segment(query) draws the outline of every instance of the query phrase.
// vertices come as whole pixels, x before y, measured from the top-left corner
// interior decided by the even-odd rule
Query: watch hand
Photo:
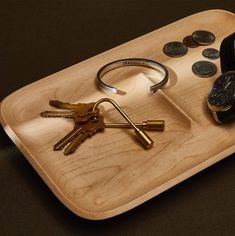
[[[229,81],[229,82],[225,84],[224,89],[224,90],[228,90],[226,89],[231,85],[231,81]]]

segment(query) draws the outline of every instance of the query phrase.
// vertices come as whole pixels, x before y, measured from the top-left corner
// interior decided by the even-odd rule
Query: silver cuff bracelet
[[[123,59],[111,62],[105,65],[97,72],[96,81],[99,87],[113,93],[117,93],[118,89],[105,83],[101,80],[104,75],[108,72],[114,69],[122,67],[131,66],[137,66],[146,67],[159,71],[163,73],[163,79],[158,83],[152,86],[150,86],[150,91],[155,92],[159,89],[163,87],[168,81],[168,71],[166,67],[160,63],[155,61],[146,59],[138,58],[125,58],[127,59]]]

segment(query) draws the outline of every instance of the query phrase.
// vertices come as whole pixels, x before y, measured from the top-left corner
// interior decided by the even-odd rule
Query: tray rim
[[[124,43],[80,62],[52,74],[29,84],[15,91],[7,96],[1,101],[0,106],[0,121],[4,129],[7,134],[22,153],[36,171],[45,182],[60,201],[73,212],[78,215],[87,219],[95,220],[99,220],[108,218],[113,217],[120,214],[125,212],[137,206],[142,204],[148,200],[156,196],[170,188],[176,185],[189,178],[195,174],[205,169],[235,152],[235,144],[214,156],[188,170],[151,190],[134,199],[119,206],[108,210],[95,212],[79,207],[75,204],[64,194],[53,180],[49,177],[40,164],[34,156],[26,146],[21,141],[17,134],[14,130],[7,122],[7,120],[4,115],[4,105],[8,99],[15,95],[19,93],[29,86],[43,81],[47,79],[51,76],[71,69],[81,63],[89,60],[96,57],[101,56],[105,53],[113,50],[125,44],[130,43],[140,38],[158,30],[171,26],[178,23],[179,21],[194,17],[203,13],[216,12],[220,12],[228,14],[234,17],[234,13],[226,10],[220,9],[212,9],[210,10],[202,11],[188,16],[180,19],[176,21],[164,26],[156,29],[148,33]],[[125,207],[129,205],[132,207]],[[123,212],[123,208],[125,209]]]

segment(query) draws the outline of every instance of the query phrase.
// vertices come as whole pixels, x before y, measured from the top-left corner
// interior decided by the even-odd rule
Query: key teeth
[[[54,145],[53,149],[54,151],[58,151],[62,149],[64,147],[57,147],[57,145]]]
[[[57,111],[59,112],[53,111],[45,111],[40,113],[41,117],[46,118],[65,118],[72,119],[74,118],[74,114],[71,112],[67,112],[61,111],[62,112]],[[64,112],[64,114],[62,113]]]
[[[40,113],[41,117],[46,118],[56,118],[57,116],[56,115],[52,115],[50,114],[46,111],[44,112],[42,112]]]
[[[66,155],[66,156],[74,153],[78,147],[82,142],[79,142],[79,143],[71,148],[66,148],[64,151],[64,155]]]
[[[54,118],[61,117],[55,114],[53,115],[49,113],[51,112],[45,111],[40,113],[41,117],[46,118]]]
[[[42,117],[47,117],[45,112],[41,112],[40,115]]]
[[[65,155],[67,156],[75,152],[76,149],[72,150],[74,149],[66,150],[68,149],[65,149],[64,154]]]
[[[52,118],[61,117],[59,115],[55,114],[53,114],[49,111],[43,111],[45,112],[41,112],[40,115],[45,118]]]
[[[80,140],[80,142],[76,143],[76,145],[72,147],[69,148],[68,146],[64,151],[64,155],[67,155],[65,156],[72,154],[76,151],[80,144],[82,144],[86,139],[86,138],[91,137],[97,133],[103,131],[104,131],[104,126],[99,126],[101,127],[96,127],[98,128],[94,130],[89,133],[89,135],[84,139]],[[58,149],[56,150],[61,150],[59,149]]]
[[[64,155],[68,156],[69,155],[74,153],[80,145],[81,144],[86,140],[86,138],[91,137],[97,133],[103,131],[105,127],[104,125],[100,126],[99,126],[95,129],[89,132],[89,135],[87,137],[81,140],[77,143],[76,143],[75,147],[74,145],[71,147],[67,147],[64,151]],[[59,150],[61,149],[57,149],[55,150]]]

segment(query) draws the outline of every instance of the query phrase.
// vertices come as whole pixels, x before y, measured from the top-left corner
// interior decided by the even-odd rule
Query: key
[[[52,106],[61,109],[66,109],[72,111],[73,111],[79,115],[80,116],[86,116],[86,114],[92,112],[93,108],[95,103],[94,102],[90,103],[80,103],[74,104],[66,103],[56,100],[50,100],[49,103]]]
[[[52,100],[48,103],[57,108],[62,109],[66,109],[69,111],[60,111],[62,110],[56,111],[45,111],[40,114],[42,115],[40,116],[49,118],[52,117],[56,117],[73,119],[75,123],[74,129],[71,131],[54,145],[54,150],[60,150],[64,147],[70,142],[78,135],[81,133],[81,129],[79,125],[87,122],[91,119],[97,117],[99,113],[99,109],[95,109],[95,111],[93,111],[93,104],[95,103],[83,103],[73,104],[65,103],[55,100],[56,101]]]
[[[44,111],[43,113],[42,111],[40,115],[45,118],[65,118],[74,119],[75,117],[75,112],[71,111]]]
[[[64,118],[73,119],[75,122],[80,123],[84,123],[88,121],[88,120],[92,118],[97,117],[98,113],[99,113],[99,109],[96,109],[95,112],[87,112],[85,116],[83,113],[83,115],[76,113],[78,112],[68,111],[47,111],[41,112],[41,116],[45,118]]]
[[[68,155],[74,153],[80,144],[86,140],[87,138],[92,136],[99,132],[101,132],[104,130],[105,126],[103,119],[104,118],[100,115],[94,120],[95,119],[91,119],[87,122],[80,125],[81,130],[80,128],[79,134],[76,137],[72,139],[71,143],[67,146],[64,152],[65,155]]]
[[[45,111],[41,113],[41,116],[44,117],[49,118],[53,117],[74,119],[74,121],[78,123],[82,123],[87,122],[90,118],[95,117],[98,115],[99,111],[99,109],[95,109],[95,111],[92,111],[94,103],[83,103],[73,104],[65,103],[55,100],[56,101],[52,100],[48,103],[51,105],[57,108],[63,109],[67,109],[70,111]]]
[[[80,125],[87,122],[92,119],[97,118],[99,111],[99,109],[97,109],[95,113],[96,114],[91,113],[87,113],[87,115],[82,117],[74,117],[75,124],[74,129],[67,134],[67,135],[57,142],[54,146],[54,150],[60,150],[64,147],[74,138],[80,133],[81,129]]]
[[[75,126],[73,130],[71,131],[65,136],[54,145],[54,151],[61,150],[63,148],[72,140],[81,132],[82,128],[78,126]]]

